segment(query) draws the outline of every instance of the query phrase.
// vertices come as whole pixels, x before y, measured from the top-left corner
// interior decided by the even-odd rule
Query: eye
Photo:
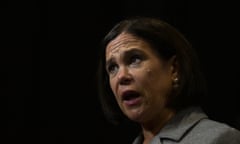
[[[113,74],[117,72],[118,68],[119,67],[115,64],[110,64],[107,68],[107,70],[109,74]]]
[[[138,64],[142,61],[142,58],[138,55],[132,55],[129,60],[130,65],[131,64],[135,64],[133,65]]]

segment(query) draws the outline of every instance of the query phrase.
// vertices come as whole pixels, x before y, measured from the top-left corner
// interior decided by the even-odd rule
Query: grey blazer
[[[154,137],[150,144],[240,144],[240,131],[227,125],[227,124],[219,122],[209,119],[207,115],[198,107],[191,107],[180,112],[164,126],[162,130]],[[143,138],[142,134],[138,134],[140,135],[134,139],[133,144],[142,144]]]

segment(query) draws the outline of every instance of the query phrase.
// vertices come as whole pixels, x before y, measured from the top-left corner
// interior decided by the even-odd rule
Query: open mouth
[[[122,99],[126,101],[134,99],[138,97],[139,97],[139,93],[132,91],[127,91],[129,92],[125,92],[122,97]]]
[[[122,99],[125,103],[126,104],[129,106],[137,105],[141,100],[140,97],[140,93],[139,93],[135,91],[127,91],[123,93],[122,98]]]

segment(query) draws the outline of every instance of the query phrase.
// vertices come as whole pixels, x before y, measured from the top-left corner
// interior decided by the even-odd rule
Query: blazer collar
[[[158,133],[157,137],[161,138],[165,138],[170,139],[177,141],[181,139],[184,135],[184,134],[201,120],[209,117],[204,113],[200,107],[191,107],[177,113],[167,124],[168,125],[164,126],[162,130]]]
[[[178,112],[163,128],[155,137],[153,141],[158,141],[157,143],[161,142],[160,141],[160,139],[170,139],[174,141],[178,141],[183,137],[185,133],[197,124],[200,120],[208,118],[206,114],[204,113],[200,107],[192,107],[188,108]],[[142,143],[143,139],[143,136],[141,132],[138,137],[136,137],[133,143],[134,144],[138,144]]]

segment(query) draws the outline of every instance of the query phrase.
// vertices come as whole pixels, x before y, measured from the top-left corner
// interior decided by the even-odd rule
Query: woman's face
[[[106,48],[106,69],[109,75],[109,82],[118,104],[121,109],[126,116],[133,120],[137,122],[146,122],[163,116],[167,109],[166,106],[167,97],[172,89],[172,82],[176,75],[175,69],[173,65],[173,60],[166,61],[162,61],[152,49],[148,43],[132,35],[126,33],[122,33],[108,44]]]

